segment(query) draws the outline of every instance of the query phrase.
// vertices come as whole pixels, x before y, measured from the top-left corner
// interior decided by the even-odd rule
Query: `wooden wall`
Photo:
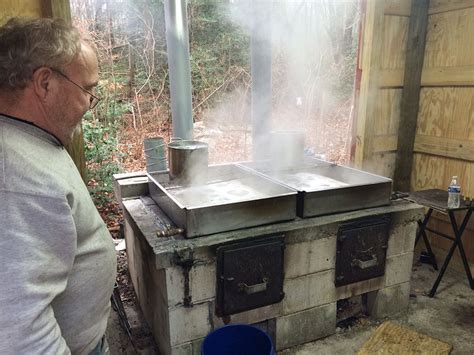
[[[446,189],[453,175],[459,175],[463,194],[474,198],[474,0],[431,0],[428,15],[428,22],[414,150],[414,157],[411,176],[411,190],[434,188]],[[411,4],[411,0],[367,0],[364,18],[360,64],[362,75],[357,121],[355,162],[357,167],[390,177],[394,176],[400,114],[400,103],[403,86],[406,48]],[[474,218],[472,218],[464,239],[466,251],[471,262],[474,262]],[[449,232],[446,216],[437,213],[436,227]],[[438,243],[436,237],[435,246],[444,250],[450,243]]]
[[[71,12],[69,0],[0,0],[0,25],[12,17],[29,17],[33,18],[44,17],[61,18],[71,23]],[[85,181],[87,180],[84,147],[83,133],[81,129],[80,133],[75,133],[73,137],[73,141],[66,147],[68,151],[75,163],[82,177]]]
[[[42,6],[43,0],[0,0],[0,23],[3,23],[9,18],[17,16],[30,17],[36,18],[42,16],[43,10]]]
[[[42,17],[53,17],[62,18],[67,20],[71,20],[70,5],[69,0],[0,0],[0,23],[5,22],[8,18],[15,17],[29,17],[33,18]]]

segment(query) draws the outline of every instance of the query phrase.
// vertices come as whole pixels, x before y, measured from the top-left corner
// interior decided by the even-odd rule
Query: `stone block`
[[[336,294],[334,285],[335,269],[324,271],[296,278],[284,280],[284,290],[285,296],[283,300],[283,313],[287,314],[311,308],[336,301]]]
[[[170,336],[171,340],[171,346],[175,346],[204,337],[211,331],[211,325],[209,317],[211,311],[210,308],[212,303],[208,302],[204,302],[200,304],[195,304],[191,307],[178,307],[169,309]]]
[[[285,253],[284,272],[285,278],[292,278],[315,273],[321,271],[335,268],[336,235],[333,237],[293,244],[288,244],[285,249]]]
[[[405,312],[408,310],[410,289],[410,282],[406,282],[404,283],[382,289],[377,291],[369,292],[367,295],[367,308],[369,315],[375,318],[382,318],[394,315],[401,312]]]
[[[275,346],[277,351],[318,339],[335,333],[336,325],[336,302],[332,303],[282,317],[276,319],[276,342]]]
[[[386,260],[385,279],[385,287],[393,286],[394,285],[399,284],[410,281],[412,270],[413,255],[413,251],[411,252],[387,258]]]

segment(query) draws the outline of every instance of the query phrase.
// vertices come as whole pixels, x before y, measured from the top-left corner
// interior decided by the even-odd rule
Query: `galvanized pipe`
[[[185,140],[192,140],[193,134],[192,101],[191,79],[187,17],[186,0],[165,0],[165,16],[167,49],[170,83],[171,103],[172,115],[173,137]]]
[[[272,110],[272,80],[271,69],[272,65],[271,32],[271,9],[266,2],[255,1],[253,4],[253,21],[251,37],[251,73],[252,77],[251,94],[252,144],[252,157],[254,161],[263,160],[269,158],[269,153],[268,146],[269,140],[270,122]]]

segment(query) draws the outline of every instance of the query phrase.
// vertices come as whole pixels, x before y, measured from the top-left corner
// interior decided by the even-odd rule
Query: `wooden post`
[[[74,162],[84,182],[87,182],[87,175],[85,159],[84,142],[82,127],[74,135],[71,142],[66,147],[67,150]],[[70,24],[72,20],[71,15],[70,3],[69,0],[50,0],[42,2],[42,12],[44,17],[61,18]]]
[[[355,156],[354,158],[355,166],[362,169],[367,167],[367,162],[372,158],[373,148],[374,123],[377,118],[374,115],[379,88],[380,66],[383,37],[384,11],[385,4],[384,1],[374,0],[368,0],[362,3],[365,7],[363,14],[363,26],[361,42],[361,54],[359,60],[359,64],[361,72],[360,87],[357,112],[355,123]]]
[[[413,157],[413,150],[416,131],[420,92],[421,88],[421,79],[423,64],[427,29],[428,17],[429,0],[417,0],[412,2],[408,34],[404,80],[404,86],[402,91],[397,151],[394,176],[394,190],[399,191],[409,191],[411,176]]]

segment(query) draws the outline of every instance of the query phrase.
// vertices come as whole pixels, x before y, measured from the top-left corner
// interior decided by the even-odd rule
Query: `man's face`
[[[62,72],[65,76],[55,73],[57,79],[60,83],[57,95],[57,100],[50,112],[50,119],[55,128],[56,134],[63,144],[67,144],[72,138],[75,131],[80,128],[81,119],[89,108],[91,100],[91,95],[85,91],[93,92],[98,82],[98,65],[97,58],[93,50],[87,44],[83,44],[81,53],[72,63],[63,68]]]

